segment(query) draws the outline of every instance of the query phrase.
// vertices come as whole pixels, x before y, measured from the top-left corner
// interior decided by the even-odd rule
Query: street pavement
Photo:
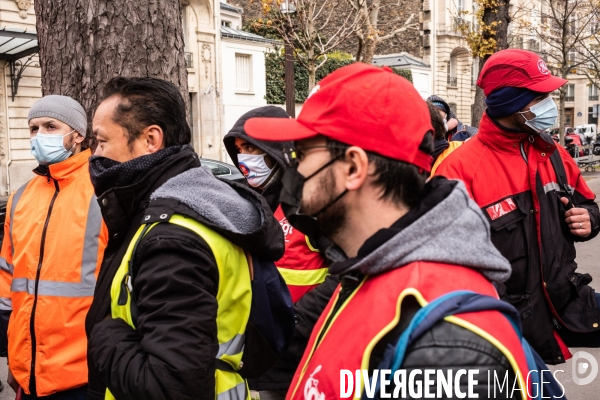
[[[570,400],[588,400],[600,398],[600,370],[597,378],[587,385],[581,386],[574,383],[573,378],[573,358],[564,364],[549,367],[553,371],[558,371],[555,375],[560,382],[565,387],[566,397]],[[591,274],[593,281],[591,285],[600,291],[600,235],[591,241],[576,244],[577,252],[578,272]],[[15,398],[15,392],[6,384],[7,366],[4,358],[0,359],[0,379],[4,385],[4,389],[0,394],[0,400],[11,400]],[[598,171],[588,172],[582,172],[583,175],[591,189],[596,193],[597,201],[600,202],[600,168]],[[570,350],[574,354],[578,351],[585,351],[592,355],[597,361],[600,367],[600,349],[574,348]],[[590,373],[591,367],[590,367],[582,374],[578,375],[580,379],[585,379]],[[578,362],[584,365],[589,363],[584,361]]]

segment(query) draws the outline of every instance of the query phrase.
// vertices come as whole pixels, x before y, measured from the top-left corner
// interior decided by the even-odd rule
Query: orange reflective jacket
[[[35,388],[39,397],[81,386],[87,384],[87,341],[84,327],[85,317],[92,301],[96,281],[107,239],[107,233],[89,176],[88,162],[91,152],[87,150],[49,167],[49,176],[37,176],[21,187],[9,198],[5,227],[5,238],[2,246],[0,264],[0,307],[13,310],[10,318],[8,332],[8,354],[10,370],[24,391],[29,395],[32,369],[35,374]]]

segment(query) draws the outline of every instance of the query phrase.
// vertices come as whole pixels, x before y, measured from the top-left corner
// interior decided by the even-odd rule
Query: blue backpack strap
[[[416,340],[435,325],[439,321],[448,316],[465,313],[483,311],[499,311],[510,321],[521,342],[526,358],[529,371],[533,371],[528,378],[533,388],[541,388],[541,381],[544,387],[543,394],[553,396],[550,398],[565,398],[564,393],[541,358],[522,336],[520,317],[519,313],[512,305],[495,298],[470,291],[454,291],[439,297],[418,311],[400,337],[395,347],[392,349],[393,359],[387,351],[378,369],[391,369],[393,373],[400,368],[405,357],[407,348]],[[538,394],[533,398],[541,398],[542,392],[538,389]],[[543,379],[540,379],[540,371],[543,371]],[[366,398],[364,392],[362,397]],[[378,386],[375,393],[378,393]]]
[[[475,294],[474,292],[466,291],[455,291],[444,295],[431,302],[426,306],[420,309],[414,316],[409,325],[404,331],[401,336],[396,347],[395,354],[392,364],[392,371],[399,370],[405,355],[406,349],[417,339],[424,333],[429,330],[440,320],[444,318],[448,315],[452,315],[454,310],[456,310],[463,299],[467,296]]]

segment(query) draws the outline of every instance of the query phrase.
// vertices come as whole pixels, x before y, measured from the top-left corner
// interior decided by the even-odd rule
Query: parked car
[[[221,179],[230,180],[240,183],[245,183],[247,182],[245,178],[237,168],[233,165],[220,161],[210,159],[200,158],[201,165],[206,166],[210,168],[214,176]]]
[[[584,136],[586,142],[590,143],[596,140],[597,130],[596,125],[592,124],[587,124],[583,125],[580,125],[575,127],[575,131],[576,133]]]

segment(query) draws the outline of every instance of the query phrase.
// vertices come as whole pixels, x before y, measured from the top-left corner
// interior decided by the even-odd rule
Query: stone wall
[[[410,15],[414,13],[413,22],[418,24],[419,20],[419,13],[422,8],[422,4],[420,0],[381,0],[384,7],[380,10],[379,17],[379,27],[383,35],[402,25]],[[420,51],[420,37],[419,28],[405,31],[393,38],[379,44],[376,50],[375,54],[379,55],[388,54],[399,53],[404,51],[415,56],[419,57]],[[244,25],[247,21],[263,17],[259,0],[229,0],[230,4],[240,7],[244,9]],[[354,38],[350,38],[338,49],[349,53],[355,55],[357,50],[357,40]],[[340,14],[343,14],[343,10],[338,7]]]

